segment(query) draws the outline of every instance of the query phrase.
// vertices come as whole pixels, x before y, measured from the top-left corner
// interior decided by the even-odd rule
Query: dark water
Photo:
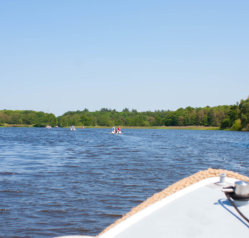
[[[249,176],[249,133],[218,131],[160,130],[125,130],[123,135],[112,135],[108,129],[88,129],[72,131],[67,129],[9,128],[0,128],[0,237],[49,237],[72,234],[95,235],[112,222],[150,196],[176,181],[198,171],[211,167],[231,170]]]

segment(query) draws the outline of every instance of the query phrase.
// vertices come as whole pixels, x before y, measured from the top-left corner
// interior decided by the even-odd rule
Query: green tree
[[[233,124],[231,129],[236,131],[240,131],[242,129],[241,120],[242,119],[239,119],[235,120],[234,124]]]
[[[240,113],[240,117],[243,130],[245,130],[249,131],[249,98],[245,99],[247,100],[241,100],[240,104],[239,105]]]

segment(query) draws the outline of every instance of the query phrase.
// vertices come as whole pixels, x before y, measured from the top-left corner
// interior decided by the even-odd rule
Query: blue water
[[[249,177],[249,133],[245,132],[175,130],[126,129],[122,135],[112,135],[108,129],[79,129],[75,131],[59,128],[48,129],[32,128],[0,128],[0,237],[51,237],[70,234],[95,235],[107,226],[144,200],[148,197],[180,179],[207,168],[219,168],[236,171]]]

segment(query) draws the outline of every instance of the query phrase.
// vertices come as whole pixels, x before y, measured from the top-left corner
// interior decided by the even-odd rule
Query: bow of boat
[[[249,178],[245,176],[229,171],[222,170],[208,169],[208,170],[199,172],[172,185],[161,192],[154,195],[138,206],[134,208],[127,214],[110,226],[97,236],[100,238],[116,238],[159,237],[172,237],[176,238],[189,237],[205,237],[209,238],[211,233],[213,238],[220,237],[232,237],[236,236],[241,238],[245,238],[249,237],[249,224],[238,212],[228,199],[224,191],[224,187],[231,190],[235,183],[240,180],[249,182]],[[245,217],[249,217],[249,204],[247,198],[240,201],[234,201],[239,210]],[[82,238],[87,236],[79,236]]]

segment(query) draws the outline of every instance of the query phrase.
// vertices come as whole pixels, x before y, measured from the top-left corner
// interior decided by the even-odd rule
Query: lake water
[[[151,195],[163,189],[169,185],[193,173],[210,168],[219,168],[236,171],[249,177],[249,133],[221,131],[162,130],[142,129],[126,129],[122,135],[112,135],[108,129],[79,129],[75,131],[59,128],[48,129],[42,128],[0,128],[0,237],[51,237],[70,234],[95,235],[107,226]]]

